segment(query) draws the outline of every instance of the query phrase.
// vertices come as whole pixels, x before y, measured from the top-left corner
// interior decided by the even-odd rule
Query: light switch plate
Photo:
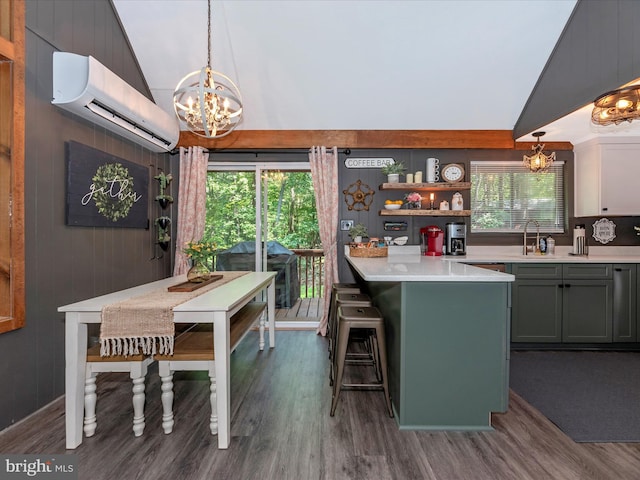
[[[347,231],[351,229],[354,225],[354,221],[352,220],[341,220],[340,225],[340,230],[343,231]]]

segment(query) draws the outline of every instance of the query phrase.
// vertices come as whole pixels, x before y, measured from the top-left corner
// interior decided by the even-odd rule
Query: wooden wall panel
[[[0,205],[8,205],[11,194],[11,137],[13,117],[12,100],[12,75],[11,62],[0,59]],[[9,208],[0,208],[0,261],[0,299],[5,300],[0,302],[0,319],[12,316],[11,265],[11,245],[9,241],[11,231],[10,226],[11,222]]]

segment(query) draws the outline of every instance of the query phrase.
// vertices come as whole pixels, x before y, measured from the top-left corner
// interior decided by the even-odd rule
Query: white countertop
[[[587,256],[575,256],[570,254],[572,247],[568,246],[557,247],[554,255],[522,255],[522,246],[496,247],[472,246],[467,249],[467,255],[460,257],[446,257],[453,260],[466,262],[509,263],[534,263],[538,262],[553,263],[640,263],[640,246],[625,246],[619,247],[591,246]]]
[[[556,247],[556,255],[522,255],[522,246],[498,247],[468,247],[466,256],[452,256],[430,257],[420,255],[419,246],[409,245],[401,247],[395,246],[389,247],[389,257],[369,258],[349,257],[347,248],[347,259],[365,281],[420,281],[443,282],[510,282],[516,280],[513,275],[475,267],[465,263],[534,263],[538,262],[551,263],[640,263],[640,247],[591,247],[589,256],[570,256],[571,247]]]
[[[365,281],[403,281],[452,282],[511,282],[516,279],[513,275],[480,268],[455,261],[451,261],[446,257],[433,257],[417,255],[409,254],[391,254],[387,257],[369,258],[347,257],[347,259]]]

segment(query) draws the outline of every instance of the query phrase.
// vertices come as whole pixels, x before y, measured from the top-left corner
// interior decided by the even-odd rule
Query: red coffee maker
[[[444,231],[437,226],[431,225],[420,229],[421,243],[421,250],[424,256],[441,256],[443,253]]]

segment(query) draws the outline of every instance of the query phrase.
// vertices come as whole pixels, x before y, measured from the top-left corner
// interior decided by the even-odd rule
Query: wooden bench
[[[100,344],[88,348],[86,359],[84,397],[84,432],[87,437],[94,436],[97,426],[96,406],[97,402],[96,385],[96,378],[99,373],[110,372],[128,372],[133,383],[133,395],[132,399],[134,415],[133,422],[133,431],[135,436],[141,436],[145,427],[144,405],[145,401],[145,379],[149,365],[154,361],[151,356],[140,355],[100,357]]]
[[[157,355],[153,358],[158,361],[158,368],[162,383],[161,388],[161,398],[163,406],[162,426],[165,434],[171,433],[174,425],[173,404],[173,372],[178,371],[208,371],[210,382],[210,401],[211,405],[210,428],[213,435],[217,433],[216,391],[215,372],[215,352],[213,346],[213,333],[211,324],[196,324],[176,336],[173,355]],[[239,343],[244,338],[258,318],[262,315],[266,307],[266,302],[250,302],[230,318],[230,351],[233,352]]]

